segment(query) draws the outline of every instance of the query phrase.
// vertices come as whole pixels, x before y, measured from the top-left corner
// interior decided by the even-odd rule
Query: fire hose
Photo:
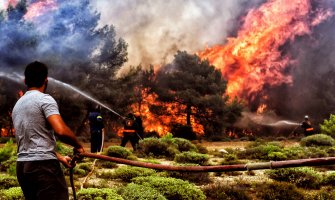
[[[244,171],[266,169],[271,169],[284,168],[306,166],[310,166],[331,165],[335,164],[335,157],[314,158],[310,159],[287,160],[285,161],[273,161],[257,163],[238,164],[232,165],[227,165],[205,166],[176,166],[157,164],[143,162],[130,160],[114,157],[105,156],[92,153],[85,153],[87,152],[75,155],[72,160],[73,164],[79,159],[86,157],[115,162],[116,163],[124,164],[134,166],[154,169],[159,170],[173,171],[188,172],[217,172],[240,171]],[[70,171],[70,180],[74,198],[76,200],[75,188],[73,181],[73,167]]]

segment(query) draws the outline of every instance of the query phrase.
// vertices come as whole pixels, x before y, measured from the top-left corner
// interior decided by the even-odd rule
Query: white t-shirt
[[[17,161],[33,161],[42,160],[57,159],[55,152],[56,146],[56,141],[53,130],[47,121],[47,117],[55,114],[59,115],[59,111],[58,106],[54,98],[37,90],[30,90],[25,93],[17,102],[13,108],[12,117],[15,130],[16,141],[18,146],[18,157]]]

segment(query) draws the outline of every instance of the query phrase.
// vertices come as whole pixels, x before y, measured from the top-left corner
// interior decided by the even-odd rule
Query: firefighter
[[[309,119],[308,115],[306,115],[303,122],[302,121],[301,126],[304,130],[304,132],[305,136],[309,136],[313,134],[314,132],[314,130]]]
[[[90,112],[88,117],[90,126],[91,140],[91,152],[94,153],[101,152],[103,149],[104,128],[103,120],[100,110],[100,106],[97,106]]]
[[[130,140],[132,146],[134,151],[138,150],[137,149],[140,137],[138,131],[138,126],[136,122],[136,117],[131,113],[129,113],[124,121],[124,125],[123,136],[121,143],[121,147],[125,147],[128,141]]]

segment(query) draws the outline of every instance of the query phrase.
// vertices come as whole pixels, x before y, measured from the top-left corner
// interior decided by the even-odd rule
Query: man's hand
[[[64,156],[58,153],[55,154],[57,154],[57,158],[65,167],[69,168],[71,167],[70,160],[71,162],[71,157],[67,156]]]

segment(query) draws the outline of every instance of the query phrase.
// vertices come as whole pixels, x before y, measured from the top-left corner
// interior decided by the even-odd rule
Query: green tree
[[[324,124],[320,124],[320,130],[321,134],[325,134],[330,136],[334,138],[335,138],[335,115],[331,114],[330,115],[330,116],[328,120],[326,118],[323,123]]]
[[[186,117],[186,125],[192,128],[191,117],[204,126],[206,132],[215,133],[221,133],[224,127],[227,126],[224,121],[231,123],[235,120],[235,115],[239,115],[240,110],[238,109],[241,105],[234,100],[232,106],[228,106],[228,98],[225,94],[226,88],[226,80],[224,80],[220,71],[215,69],[207,60],[202,60],[196,55],[191,55],[184,51],[178,51],[172,63],[164,66],[158,71],[156,78],[156,86],[154,91],[158,96],[158,100],[168,103],[174,103],[180,106],[178,115]]]

